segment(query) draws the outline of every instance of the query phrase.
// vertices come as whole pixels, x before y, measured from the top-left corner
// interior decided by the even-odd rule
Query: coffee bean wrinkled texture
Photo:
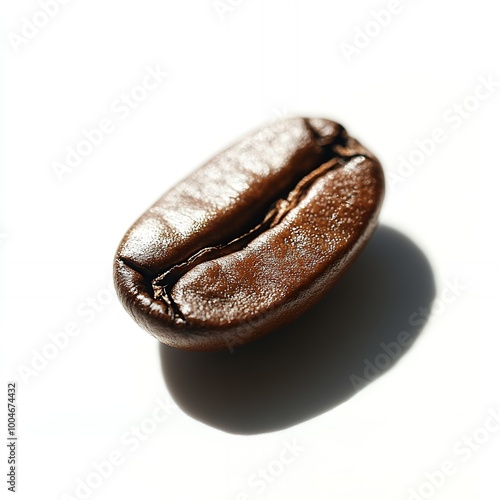
[[[222,350],[248,343],[290,322],[312,306],[331,288],[356,257],[376,227],[384,192],[384,177],[379,161],[346,132],[342,126],[330,120],[315,118],[290,118],[272,124],[257,131],[223,151],[169,190],[134,223],[121,241],[114,260],[114,279],[120,301],[137,323],[163,343],[177,348],[199,351]]]

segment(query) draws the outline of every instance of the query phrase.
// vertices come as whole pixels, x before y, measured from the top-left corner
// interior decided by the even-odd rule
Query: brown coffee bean
[[[375,228],[384,192],[383,172],[377,159],[346,132],[340,124],[324,119],[293,118],[280,121],[257,131],[216,156],[167,192],[132,225],[119,246],[114,263],[115,285],[121,302],[137,323],[165,344],[184,349],[201,351],[226,349],[254,340],[291,321],[310,307],[335,283],[355,258]]]

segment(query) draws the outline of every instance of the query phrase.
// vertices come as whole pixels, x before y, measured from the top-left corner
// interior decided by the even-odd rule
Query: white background
[[[500,90],[498,83],[482,101],[471,99],[482,79],[500,82],[498,11],[493,1],[404,1],[383,28],[373,15],[390,6],[388,1],[221,1],[162,1],[74,0],[60,6],[44,27],[26,28],[29,20],[45,23],[39,3],[31,0],[3,1],[3,160],[1,206],[2,299],[1,314],[4,402],[7,380],[18,381],[18,498],[279,499],[499,499],[500,435],[489,415],[500,411],[498,348],[498,157]],[[114,251],[127,228],[164,191],[229,143],[267,122],[286,115],[323,116],[337,120],[381,158],[389,184],[381,218],[382,230],[340,285],[349,298],[340,309],[326,307],[302,329],[328,331],[327,350],[313,331],[298,332],[292,341],[305,348],[288,351],[286,334],[245,354],[192,355],[167,351],[137,326],[108,291]],[[370,354],[360,344],[355,374],[384,351],[381,346],[407,328],[409,314],[429,304],[435,286],[435,312],[404,356],[372,383],[353,396],[351,378],[334,375],[342,355],[342,331],[357,331]],[[72,170],[56,175],[54,162],[64,163],[68,147],[74,148],[106,117],[114,129]],[[116,102],[142,82],[149,66],[169,73],[154,90],[134,92],[142,101],[129,113]],[[405,170],[399,166],[438,127],[446,137],[421,162]],[[110,453],[122,459],[103,480],[92,464],[109,460]],[[170,402],[172,410],[164,422],[156,423],[158,401]],[[453,475],[436,473],[445,461],[452,462]],[[61,334],[70,323],[76,325],[78,336]],[[141,443],[131,439],[135,426],[143,431]],[[466,101],[468,117],[458,118],[458,107]],[[2,445],[2,470],[6,472],[7,448]],[[66,345],[53,351],[56,333]],[[296,456],[284,451],[286,443],[297,448]],[[345,404],[337,404],[341,391],[347,391]],[[380,337],[370,342],[370,324]],[[355,47],[349,58],[345,43]],[[349,376],[349,359],[342,374]]]

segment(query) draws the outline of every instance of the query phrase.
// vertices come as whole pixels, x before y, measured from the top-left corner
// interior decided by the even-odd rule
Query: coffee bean
[[[136,322],[162,342],[173,347],[198,351],[221,350],[250,342],[290,322],[318,301],[339,278],[356,257],[375,228],[384,193],[383,171],[377,159],[346,132],[340,124],[324,119],[293,118],[280,121],[261,129],[219,154],[168,191],[132,225],[120,244],[114,262],[115,285],[121,302]]]

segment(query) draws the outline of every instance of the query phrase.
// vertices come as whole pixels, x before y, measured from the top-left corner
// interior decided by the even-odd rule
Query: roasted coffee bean
[[[136,322],[162,342],[173,347],[198,351],[221,350],[252,341],[291,321],[313,305],[339,278],[358,254],[375,228],[384,192],[383,172],[377,159],[346,132],[340,124],[324,119],[293,118],[280,121],[261,129],[219,154],[168,191],[132,225],[119,246],[114,263],[115,285],[121,302]]]

